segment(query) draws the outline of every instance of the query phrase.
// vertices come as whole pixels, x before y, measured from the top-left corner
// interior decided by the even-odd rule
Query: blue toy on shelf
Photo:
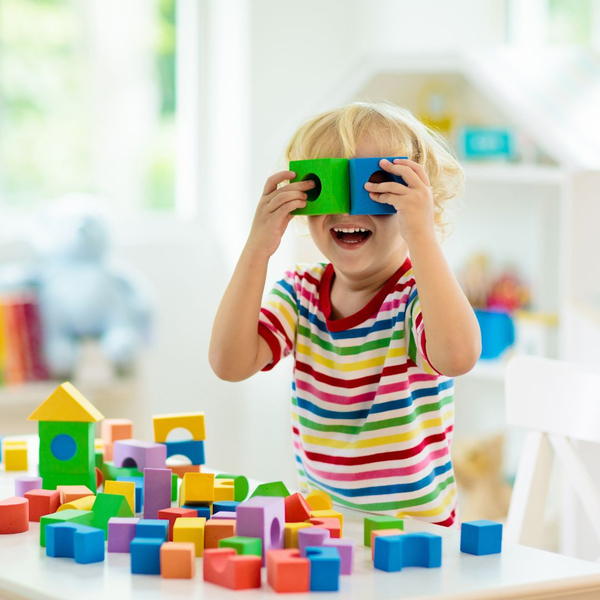
[[[462,523],[460,548],[461,552],[480,556],[483,555],[496,554],[501,552],[503,527],[501,523],[488,520],[478,520]]]
[[[441,566],[442,544],[442,537],[426,532],[421,532],[392,536],[380,536],[375,539],[374,556],[374,568],[390,572],[400,571],[405,567],[412,567],[436,568]]]

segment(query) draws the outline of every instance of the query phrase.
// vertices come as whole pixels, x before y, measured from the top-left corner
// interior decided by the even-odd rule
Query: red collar
[[[403,264],[390,278],[371,300],[361,309],[355,313],[346,317],[339,319],[330,319],[331,313],[331,301],[330,296],[332,280],[335,274],[334,268],[331,263],[327,264],[319,285],[319,307],[325,317],[328,330],[332,332],[337,332],[350,329],[362,323],[377,313],[386,297],[392,290],[403,274],[407,272],[411,267],[411,259],[407,257]]]

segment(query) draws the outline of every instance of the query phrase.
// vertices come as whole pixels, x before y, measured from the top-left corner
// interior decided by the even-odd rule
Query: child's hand
[[[370,198],[375,201],[392,205],[397,211],[400,217],[400,225],[402,235],[409,245],[413,239],[425,236],[435,236],[433,196],[428,176],[423,167],[414,161],[407,159],[394,159],[393,163],[383,158],[379,164],[383,170],[403,178],[407,185],[396,182],[373,183],[367,182],[364,187],[369,193]]]
[[[294,179],[296,173],[289,171],[281,171],[268,178],[264,187],[263,195],[259,201],[246,247],[253,252],[270,257],[277,249],[284,233],[293,216],[291,212],[296,209],[305,207],[307,200],[307,195],[305,191],[314,188],[314,181],[308,180],[293,183],[277,188],[279,184],[286,180]]]

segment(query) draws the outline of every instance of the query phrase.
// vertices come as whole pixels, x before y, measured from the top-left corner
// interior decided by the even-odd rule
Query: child
[[[464,174],[440,137],[428,129],[408,111],[387,103],[375,104],[357,102],[312,118],[300,127],[287,147],[287,160],[341,157],[409,156],[407,160],[379,161],[382,170],[401,176],[408,186],[393,182],[364,184],[373,200],[395,206],[395,215],[324,215],[308,217],[310,235],[330,264],[299,265],[287,272],[261,304],[268,261],[277,248],[295,209],[305,206],[312,180],[279,185],[294,178],[295,172],[285,171],[269,176],[257,208],[249,237],[215,318],[209,353],[211,368],[222,380],[239,381],[274,367],[281,358],[293,353],[292,415],[295,451],[302,491],[314,488],[326,490],[337,504],[378,513],[410,516],[450,527],[456,519],[456,491],[450,455],[453,420],[453,377],[470,371],[479,356],[481,347],[477,319],[441,253],[435,230],[442,228],[444,203],[459,191]]]

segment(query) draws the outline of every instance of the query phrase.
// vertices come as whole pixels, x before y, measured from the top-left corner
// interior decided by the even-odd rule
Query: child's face
[[[346,275],[372,276],[378,272],[387,273],[400,267],[407,255],[407,245],[400,233],[398,213],[386,215],[357,215],[341,214],[308,216],[309,229],[312,239],[323,254],[334,266],[336,270]],[[375,145],[369,142],[361,142],[356,152],[355,158],[377,157],[381,156]],[[343,233],[340,229],[367,230],[353,233]]]

